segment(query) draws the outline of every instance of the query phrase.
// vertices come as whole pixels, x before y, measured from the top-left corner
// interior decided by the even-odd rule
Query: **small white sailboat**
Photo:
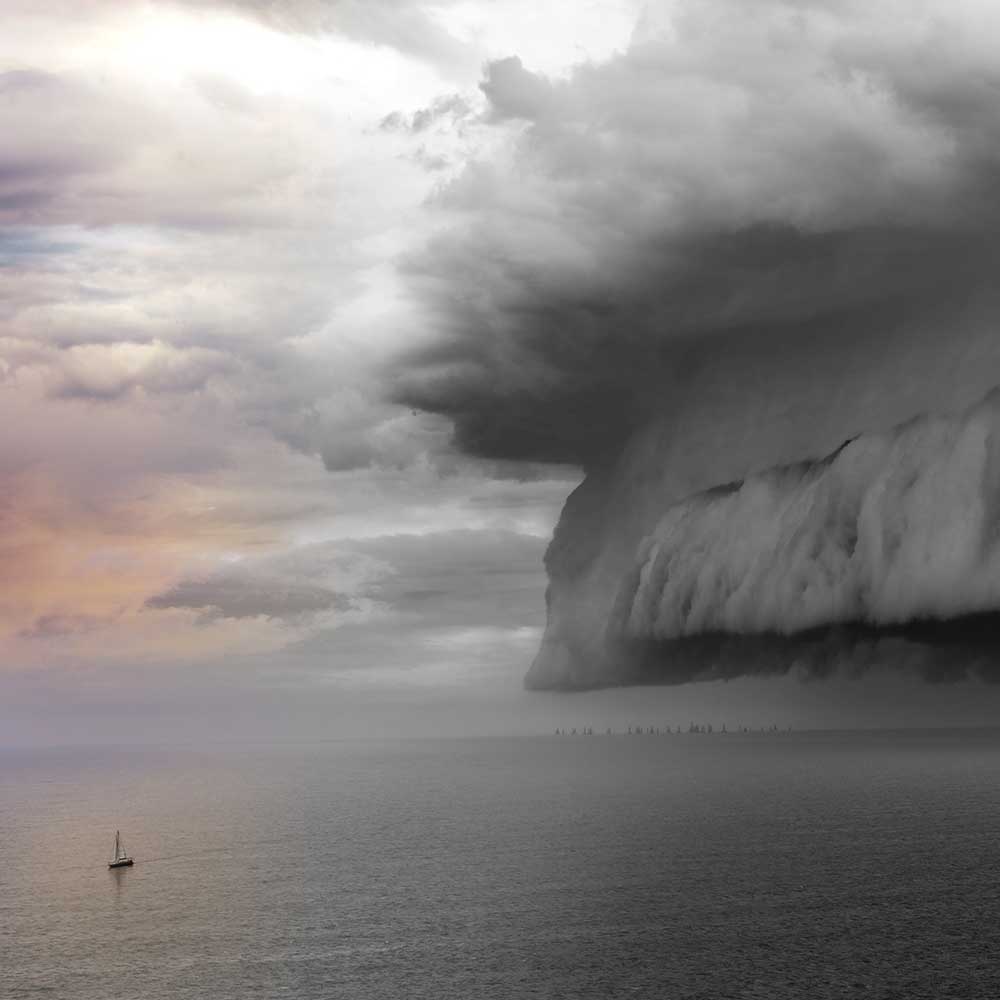
[[[108,864],[108,868],[116,868],[128,866],[132,866],[134,862],[133,858],[128,856],[122,840],[120,836],[120,832],[116,831],[113,859]]]

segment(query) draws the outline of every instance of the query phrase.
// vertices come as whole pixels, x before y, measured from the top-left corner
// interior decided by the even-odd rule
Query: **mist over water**
[[[867,995],[943,998],[996,995],[1000,981],[993,959],[1000,944],[1000,894],[994,873],[1000,734],[964,732],[437,740],[170,748],[4,751],[0,756],[0,903],[6,996],[98,998],[411,997],[842,997],[847,989]],[[116,874],[104,866],[118,827],[137,864]]]

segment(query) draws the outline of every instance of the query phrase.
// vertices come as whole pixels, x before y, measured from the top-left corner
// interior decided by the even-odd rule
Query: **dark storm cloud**
[[[854,338],[884,338],[920,319],[946,321],[971,308],[996,316],[996,299],[990,290],[1000,254],[1000,157],[1000,71],[968,5],[894,5],[743,3],[719,1],[679,6],[667,31],[640,31],[628,52],[557,82],[532,73],[516,57],[491,64],[481,87],[490,104],[486,118],[511,134],[509,155],[472,164],[440,194],[439,204],[458,220],[406,263],[406,272],[437,336],[407,356],[396,372],[395,399],[454,419],[459,446],[477,455],[593,463],[654,410],[662,410],[693,364],[733,343],[779,344],[809,338],[832,343],[848,328]]]
[[[696,681],[730,680],[750,676],[775,676],[792,673],[803,680],[822,680],[840,674],[858,679],[871,671],[890,669],[907,673],[929,683],[955,683],[971,680],[992,684],[1000,683],[1000,643],[996,639],[1000,618],[996,612],[956,617],[946,621],[927,619],[889,627],[858,623],[821,627],[792,635],[769,633],[742,635],[711,633],[678,640],[636,642],[620,646],[615,670],[599,677],[580,675],[553,680],[528,675],[527,686],[539,688],[577,689],[638,684],[680,685]]]
[[[962,414],[914,417],[888,431],[857,435],[823,459],[768,468],[743,480],[721,484],[670,503],[654,488],[653,520],[626,558],[627,567],[603,577],[615,602],[601,630],[604,647],[598,669],[567,670],[567,663],[539,658],[528,677],[528,685],[588,687],[619,683],[677,683],[797,670],[805,678],[819,678],[841,669],[860,675],[876,667],[896,667],[931,681],[1000,680],[998,507],[1000,500],[1000,391],[995,391]],[[548,557],[555,591],[595,555],[580,534],[566,533],[565,524]]]

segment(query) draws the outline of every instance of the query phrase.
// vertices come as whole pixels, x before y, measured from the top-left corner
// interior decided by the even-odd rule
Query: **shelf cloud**
[[[922,551],[927,561],[894,563],[890,575],[901,607],[867,606],[859,595],[877,584],[856,558],[840,576],[817,557],[809,572],[834,574],[827,592],[788,596],[795,575],[769,546],[783,544],[785,508],[801,508],[814,487],[787,479],[857,435],[820,481],[831,489],[860,451],[907,419],[933,429],[937,415],[956,417],[1000,381],[1000,354],[993,343],[1000,312],[994,277],[1000,257],[996,33],[996,14],[979,4],[741,3],[715,0],[650,7],[625,51],[557,78],[539,74],[515,57],[492,62],[485,71],[483,122],[499,137],[490,154],[472,162],[437,194],[441,229],[405,266],[433,334],[404,355],[395,371],[394,400],[450,417],[458,447],[475,456],[580,464],[588,478],[567,505],[549,553],[549,628],[527,683],[547,688],[633,681],[620,638],[679,641],[693,631],[784,635],[844,621],[871,623],[994,611],[993,586],[965,581],[975,594],[942,585],[941,600],[970,597],[956,608],[931,607],[902,597],[949,577],[952,535],[934,535],[951,501],[951,467],[918,449],[923,488],[939,498],[938,520],[903,524],[902,552]],[[658,661],[663,680],[709,672],[704,656],[692,669],[663,667],[680,649],[672,645]],[[838,552],[838,521],[811,528],[819,551]],[[733,536],[742,530],[758,537],[757,559],[741,563]],[[735,481],[746,484],[728,499],[678,500]],[[657,525],[665,510],[684,511],[668,543]],[[646,574],[622,613],[619,596],[642,565]],[[869,482],[891,476],[897,454],[887,452]],[[785,670],[794,659],[786,648],[774,661]]]

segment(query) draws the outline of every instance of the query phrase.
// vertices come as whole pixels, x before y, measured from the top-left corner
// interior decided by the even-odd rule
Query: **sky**
[[[443,223],[430,203],[476,151],[492,143],[480,83],[484,65],[514,50],[555,76],[626,45],[636,16],[635,4],[318,3],[18,2],[7,3],[0,53],[0,113],[6,138],[0,156],[0,475],[2,483],[0,742],[208,734],[294,735],[300,717],[312,736],[435,729],[474,691],[472,729],[494,719],[493,703],[515,701],[544,624],[543,552],[563,501],[581,475],[572,465],[483,461],[453,449],[449,420],[390,399],[388,366],[428,335],[397,266]]]
[[[995,256],[995,11],[985,4],[758,3],[530,0],[185,0],[5,0],[0,60],[0,428],[0,743],[548,731],[555,725],[686,724],[693,714],[733,724],[899,724],[908,720],[989,721],[996,698],[964,684],[940,688],[879,676],[807,684],[794,677],[567,696],[524,692],[522,683],[545,629],[545,550],[568,494],[703,362],[700,352],[735,335],[765,353],[798,325],[822,329],[840,315],[854,337],[951,307],[990,312],[987,279]]]

